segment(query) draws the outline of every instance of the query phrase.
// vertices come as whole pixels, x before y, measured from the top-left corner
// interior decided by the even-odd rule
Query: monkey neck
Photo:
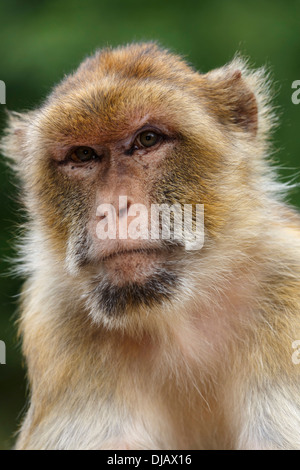
[[[151,377],[150,370],[155,374],[157,370],[169,377],[181,373],[189,373],[194,369],[203,369],[203,375],[213,368],[222,354],[222,347],[231,341],[240,324],[249,313],[242,307],[253,293],[253,288],[246,274],[240,271],[233,272],[225,277],[219,276],[219,281],[211,284],[211,276],[208,270],[203,272],[193,287],[190,283],[191,294],[173,303],[158,307],[144,319],[143,328],[119,329],[109,330],[103,326],[95,324],[89,316],[81,301],[72,290],[72,278],[66,279],[65,275],[61,277],[51,275],[48,268],[45,273],[30,279],[24,289],[23,300],[23,309],[20,329],[24,339],[24,351],[28,361],[30,380],[35,386],[49,395],[52,387],[54,396],[68,387],[86,379],[97,387],[99,382],[107,382],[108,378],[102,376],[107,373],[111,380],[117,379],[122,370],[128,368],[128,376],[145,368],[145,376]],[[107,371],[111,369],[108,364],[112,365],[114,373]],[[43,383],[45,379],[48,383],[47,387]]]

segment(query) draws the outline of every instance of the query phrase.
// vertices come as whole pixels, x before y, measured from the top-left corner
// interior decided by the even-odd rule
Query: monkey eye
[[[148,148],[153,146],[158,142],[161,137],[160,135],[152,131],[144,131],[140,133],[137,138],[138,143],[144,147]]]
[[[70,158],[73,162],[78,163],[83,163],[88,162],[92,160],[95,160],[98,156],[93,149],[89,147],[81,146],[82,147],[78,147],[71,153]]]

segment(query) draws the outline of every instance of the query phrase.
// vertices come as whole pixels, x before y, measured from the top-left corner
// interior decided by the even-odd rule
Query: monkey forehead
[[[153,43],[144,43],[100,51],[80,65],[76,72],[66,77],[54,90],[40,111],[36,124],[39,137],[49,142],[60,143],[64,146],[88,143],[103,144],[116,142],[127,138],[146,123],[159,125],[173,133],[185,135],[190,138],[202,135],[209,139],[213,128],[214,134],[212,141],[222,140],[213,115],[210,111],[205,90],[205,76],[196,72],[179,57]]]
[[[60,142],[64,145],[74,145],[75,143],[104,144],[116,142],[127,138],[146,123],[162,126],[162,130],[167,130],[171,133],[191,136],[208,133],[213,123],[212,117],[206,111],[200,97],[194,94],[188,89],[183,89],[173,84],[151,81],[140,82],[134,79],[122,79],[110,76],[101,79],[79,84],[61,97],[54,95],[41,111],[38,127],[42,132],[44,138],[50,141]]]
[[[156,43],[149,42],[129,45],[112,49],[105,49],[98,51],[91,57],[86,59],[73,74],[69,75],[53,91],[42,110],[42,118],[43,132],[46,137],[65,140],[72,139],[81,140],[83,137],[90,141],[95,138],[104,142],[122,139],[132,132],[145,116],[150,116],[156,120],[167,122],[170,127],[178,127],[189,120],[182,118],[182,114],[192,108],[192,100],[191,95],[199,90],[199,81],[200,75],[196,72],[179,57],[159,47]]]

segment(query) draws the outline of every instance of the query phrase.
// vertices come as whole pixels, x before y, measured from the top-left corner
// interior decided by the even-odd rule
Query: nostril
[[[119,212],[119,217],[121,218],[127,214],[127,207],[120,209]]]
[[[131,205],[131,202],[127,200],[127,204],[124,206],[119,208],[119,218],[121,218],[128,214],[129,209]]]
[[[105,205],[99,205],[97,209],[96,215],[99,222],[107,218],[110,212],[110,207],[108,207]]]

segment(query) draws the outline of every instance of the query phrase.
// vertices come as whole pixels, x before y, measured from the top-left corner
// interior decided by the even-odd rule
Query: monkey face
[[[94,312],[101,312],[108,317],[124,314],[174,300],[185,283],[189,271],[205,253],[206,247],[219,240],[227,223],[233,198],[221,189],[232,183],[235,168],[243,166],[245,176],[247,171],[241,159],[230,159],[230,171],[227,165],[237,141],[233,139],[237,134],[248,141],[256,132],[256,106],[254,96],[241,81],[241,74],[227,70],[220,79],[218,73],[206,76],[198,74],[177,57],[150,44],[146,44],[99,52],[84,62],[75,73],[58,85],[40,109],[25,116],[13,117],[18,123],[11,126],[15,146],[22,148],[23,158],[18,171],[25,183],[26,203],[36,230],[49,243],[58,263],[80,288],[87,300],[88,308]],[[178,238],[174,236],[176,213],[170,219],[170,237],[162,237],[163,219],[157,221],[158,235],[149,234],[153,205],[180,210],[190,205],[193,225],[196,217],[195,206],[204,205],[206,244],[191,252],[188,245],[191,231]],[[130,226],[134,235],[128,235]]]
[[[162,239],[162,216],[159,222],[158,236],[154,237],[150,231],[153,205],[167,206],[186,203],[184,191],[185,182],[173,179],[176,172],[176,160],[180,159],[180,139],[175,130],[154,114],[150,115],[151,109],[136,108],[135,96],[143,96],[143,87],[139,86],[124,99],[127,108],[115,97],[119,87],[110,87],[108,97],[103,96],[100,85],[98,107],[102,108],[94,115],[84,115],[93,133],[80,135],[80,131],[70,139],[70,129],[61,129],[61,137],[55,138],[56,148],[49,146],[49,159],[40,162],[36,172],[47,176],[48,185],[40,188],[36,199],[51,205],[55,219],[45,221],[56,240],[61,237],[62,248],[65,252],[65,268],[72,277],[85,279],[86,289],[89,293],[88,302],[93,311],[100,310],[109,316],[119,314],[171,300],[180,285],[180,261],[185,250],[184,240],[175,240],[170,237]],[[74,129],[81,120],[81,113],[86,112],[84,107],[79,110],[72,109],[70,118],[59,121]],[[51,127],[43,123],[42,128],[52,132],[53,121],[51,116],[52,112],[51,106],[46,115]],[[140,220],[138,230],[131,234],[130,230],[136,221],[136,214]],[[119,107],[108,115],[112,101],[118,101]],[[65,112],[66,101],[63,103],[60,116]],[[135,234],[142,231],[142,225],[146,230],[147,234]],[[108,205],[112,210],[112,216],[106,209]],[[71,143],[65,143],[64,134]],[[55,133],[59,123],[55,121]],[[35,208],[43,218],[39,207]],[[173,161],[173,170],[168,162]],[[48,140],[52,142],[53,137],[49,135]],[[89,123],[93,118],[94,124]]]

